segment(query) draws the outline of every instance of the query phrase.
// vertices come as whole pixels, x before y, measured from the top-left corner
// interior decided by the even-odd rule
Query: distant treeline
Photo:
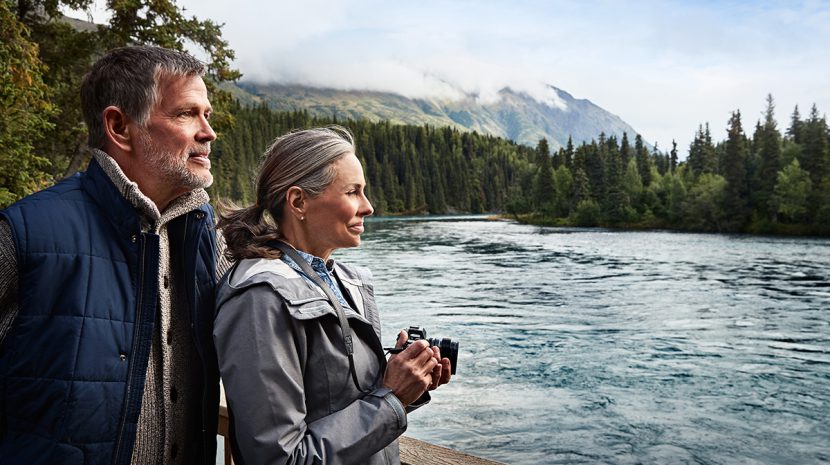
[[[774,102],[770,95],[764,119],[757,122],[750,138],[744,129],[739,110],[727,122],[726,140],[715,143],[708,124],[699,126],[685,162],[678,162],[676,143],[668,153],[648,148],[637,134],[632,144],[625,133],[621,139],[600,134],[596,140],[575,147],[572,143],[552,154],[543,138],[534,149],[499,138],[447,128],[315,118],[303,111],[277,112],[264,107],[234,107],[235,127],[222,134],[213,151],[215,179],[212,194],[244,203],[252,201],[253,180],[262,153],[274,138],[292,129],[337,124],[349,127],[355,135],[358,154],[366,170],[368,192],[378,214],[473,212],[508,213],[521,220],[541,224],[635,228],[662,228],[701,231],[802,234],[828,234],[830,230],[830,138],[826,119],[815,106],[804,120],[796,106],[789,127],[783,135],[774,120]]]
[[[377,214],[472,212],[505,212],[513,198],[525,196],[523,182],[532,178],[537,171],[534,148],[516,144],[504,139],[443,127],[395,125],[388,122],[350,121],[312,117],[306,111],[276,112],[263,105],[255,108],[239,106],[232,110],[236,127],[221,134],[212,151],[213,169],[215,181],[211,191],[213,197],[229,198],[244,203],[252,202],[255,174],[264,151],[276,137],[294,129],[339,124],[349,128],[355,136],[357,154],[365,168],[368,194]]]

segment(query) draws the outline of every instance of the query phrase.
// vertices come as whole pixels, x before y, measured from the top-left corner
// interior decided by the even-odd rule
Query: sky
[[[587,99],[625,120],[649,142],[667,151],[675,139],[682,159],[699,125],[709,122],[715,141],[726,139],[726,124],[732,111],[740,110],[745,128],[750,134],[766,108],[766,95],[773,94],[780,130],[787,129],[795,104],[805,117],[815,102],[821,114],[830,111],[830,1],[621,1],[599,0],[572,1],[546,0],[462,1],[290,0],[178,0],[189,15],[224,23],[223,36],[236,52],[235,66],[244,74],[243,81],[294,83],[333,88],[390,91],[410,97],[454,97],[472,93],[484,100],[496,99],[499,88],[510,87],[553,105],[557,103],[546,85],[553,85],[580,99]]]

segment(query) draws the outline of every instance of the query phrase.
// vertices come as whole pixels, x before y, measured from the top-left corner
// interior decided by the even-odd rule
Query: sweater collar
[[[92,149],[92,153],[95,160],[121,195],[125,199],[138,211],[144,225],[153,232],[157,232],[165,224],[171,220],[195,209],[209,202],[209,197],[205,189],[199,188],[182,195],[169,204],[165,210],[160,212],[155,203],[140,190],[137,184],[128,178],[114,159],[106,153],[98,149]]]

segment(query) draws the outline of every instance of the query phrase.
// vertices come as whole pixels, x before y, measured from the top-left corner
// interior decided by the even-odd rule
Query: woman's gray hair
[[[145,126],[151,110],[159,98],[159,84],[164,79],[175,77],[203,76],[206,72],[206,65],[185,52],[152,46],[128,46],[114,49],[95,62],[83,80],[80,93],[83,112],[88,131],[88,146],[102,150],[106,140],[103,118],[103,110],[109,106],[115,106],[119,108],[140,125]]]
[[[220,202],[220,218],[218,226],[222,230],[227,246],[226,253],[229,258],[236,260],[261,257],[274,258],[279,257],[279,252],[266,244],[280,238],[278,223],[281,219],[288,189],[296,185],[312,198],[321,194],[333,181],[336,175],[333,163],[347,154],[355,152],[353,135],[344,127],[334,126],[293,131],[278,138],[267,149],[257,177],[255,204],[246,208],[238,208],[227,202]]]

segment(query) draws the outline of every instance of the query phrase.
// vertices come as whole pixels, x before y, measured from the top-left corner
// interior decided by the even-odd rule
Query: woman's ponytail
[[[278,250],[271,247],[267,244],[280,238],[279,228],[268,211],[257,203],[245,208],[241,208],[229,201],[220,200],[218,205],[219,217],[217,228],[221,230],[227,246],[225,252],[226,257],[234,261],[250,258],[277,258],[281,255]]]

